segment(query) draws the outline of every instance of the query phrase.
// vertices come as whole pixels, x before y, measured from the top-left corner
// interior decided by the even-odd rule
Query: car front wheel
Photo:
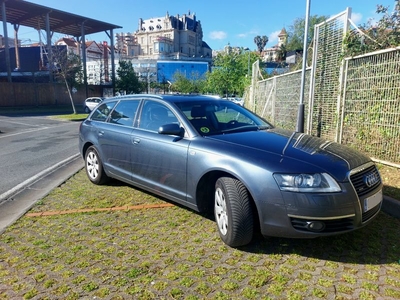
[[[216,181],[215,189],[214,212],[219,234],[224,243],[232,247],[242,246],[248,244],[252,239],[254,222],[252,210],[248,192],[246,188],[239,180],[228,177],[221,177]]]
[[[102,163],[97,151],[96,150],[93,146],[92,146],[87,149],[85,156],[85,167],[87,175],[90,181],[95,184],[99,185],[104,183],[108,180],[108,176],[105,173],[103,168]]]

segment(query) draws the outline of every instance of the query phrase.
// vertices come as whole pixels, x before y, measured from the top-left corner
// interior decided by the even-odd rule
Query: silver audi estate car
[[[246,109],[230,101],[197,95],[145,95],[141,94],[110,98],[101,103],[81,124],[79,135],[80,152],[85,161],[87,176],[95,184],[103,184],[111,177],[143,189],[199,212],[213,212],[220,237],[229,246],[236,247],[248,244],[252,239],[254,230],[258,230],[262,235],[295,238],[311,238],[345,233],[363,227],[373,220],[380,211],[382,200],[382,181],[376,166],[369,158],[357,151],[339,144],[304,134],[276,128],[265,120]]]

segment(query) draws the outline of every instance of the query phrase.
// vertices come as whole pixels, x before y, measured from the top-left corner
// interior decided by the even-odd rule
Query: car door
[[[132,177],[133,181],[158,194],[177,200],[186,200],[186,170],[189,141],[181,137],[161,134],[158,133],[158,128],[164,124],[179,123],[178,119],[169,107],[157,101],[145,100],[141,111],[139,127],[132,133],[132,141],[134,146],[131,153],[132,163]],[[160,113],[163,109],[164,113]],[[158,112],[158,116],[154,115]]]
[[[101,150],[101,159],[103,160],[103,164],[107,171],[113,174],[113,176],[127,181],[131,180],[131,155],[133,123],[135,118],[136,112],[139,105],[139,100],[121,100],[114,108],[107,117],[106,121],[99,125],[98,132],[98,140]]]

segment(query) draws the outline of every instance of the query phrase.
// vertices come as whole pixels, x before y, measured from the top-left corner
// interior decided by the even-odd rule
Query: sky
[[[309,1],[310,15],[326,16],[330,17],[338,14],[350,7],[352,12],[352,19],[355,24],[366,24],[370,19],[379,20],[380,16],[375,14],[377,5],[389,6],[389,10],[393,11],[395,0],[285,0],[247,0],[238,2],[230,0],[206,0],[198,1],[176,0],[150,0],[146,1],[130,0],[113,0],[109,1],[101,0],[27,0],[29,2],[113,24],[124,28],[114,30],[114,33],[120,33],[135,32],[138,28],[139,18],[148,19],[165,16],[167,12],[172,16],[181,15],[190,13],[196,15],[197,20],[201,22],[203,33],[203,40],[214,50],[221,50],[228,44],[234,47],[247,47],[251,50],[256,50],[256,45],[253,37],[266,35],[269,40],[266,47],[271,47],[277,44],[277,36],[283,27],[289,30],[294,21],[299,18],[305,18],[307,3]],[[39,35],[37,30],[21,26],[18,33],[19,38],[23,44],[39,42]],[[93,40],[97,42],[110,41],[105,32],[85,36],[89,40]],[[11,24],[8,28],[8,36],[13,37],[13,29]],[[53,41],[64,36],[56,32],[53,36]],[[0,32],[3,36],[3,26],[1,26]],[[44,30],[41,39],[45,41]]]

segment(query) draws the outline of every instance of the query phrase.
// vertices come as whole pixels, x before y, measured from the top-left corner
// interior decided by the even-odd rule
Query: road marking
[[[5,120],[6,119],[1,119],[3,123],[4,122],[14,124],[22,125],[27,126],[34,126],[39,127],[40,125],[31,124],[27,123],[18,122]]]
[[[69,123],[65,123],[67,124],[58,124],[54,126],[49,127],[47,126],[39,128],[34,129],[30,129],[23,131],[10,134],[0,135],[0,139],[3,138],[14,136],[27,133],[33,132],[50,129],[58,128],[63,126],[72,125]],[[32,126],[34,126],[33,124]],[[36,126],[38,126],[37,124]]]
[[[24,131],[11,134],[2,135],[1,134],[0,139],[3,138],[14,136],[26,133],[34,132],[48,129],[51,127],[42,127],[44,128],[39,128],[35,129],[27,130]]]

